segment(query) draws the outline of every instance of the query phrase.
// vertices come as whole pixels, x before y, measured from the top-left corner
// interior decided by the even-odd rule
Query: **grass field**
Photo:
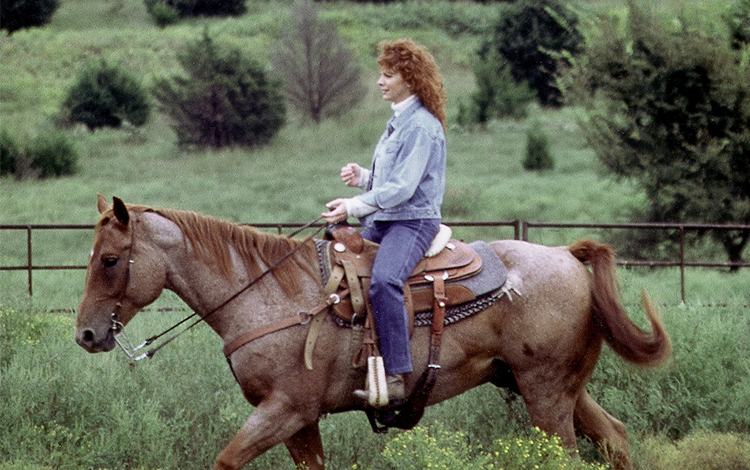
[[[0,178],[0,224],[92,224],[97,220],[95,193],[124,198],[126,202],[194,210],[235,221],[250,223],[308,221],[319,215],[328,199],[354,193],[339,182],[339,166],[352,160],[367,166],[375,142],[390,111],[377,95],[373,54],[379,39],[412,36],[432,49],[443,69],[449,96],[449,118],[453,123],[459,104],[473,92],[472,57],[481,38],[476,32],[486,28],[501,6],[435,0],[388,7],[376,4],[318,3],[323,17],[335,19],[365,68],[372,91],[363,104],[340,119],[312,125],[293,115],[269,147],[192,152],[180,150],[166,117],[156,113],[144,128],[87,132],[80,129],[69,130],[80,152],[80,172],[72,177],[39,181]],[[251,412],[220,355],[220,340],[207,328],[197,328],[150,361],[131,368],[119,353],[89,356],[72,341],[73,315],[83,288],[83,271],[34,272],[34,297],[27,297],[25,273],[0,272],[0,465],[0,470],[210,468],[215,456]],[[686,305],[679,304],[679,272],[675,269],[622,270],[622,294],[633,316],[640,320],[639,294],[645,287],[660,304],[676,347],[673,359],[666,368],[652,372],[635,371],[606,350],[590,386],[591,395],[629,427],[639,469],[696,468],[678,464],[676,441],[703,431],[740,435],[739,450],[750,434],[750,301],[748,272],[688,269]],[[88,59],[99,56],[128,67],[149,85],[155,77],[177,73],[175,53],[185,42],[198,38],[206,24],[217,37],[240,46],[262,61],[286,25],[286,9],[293,1],[248,1],[250,13],[240,18],[196,20],[162,30],[151,25],[142,0],[63,0],[50,26],[0,37],[0,127],[30,137],[51,127],[62,97]],[[633,186],[601,177],[595,155],[585,147],[577,131],[575,109],[533,109],[525,121],[492,121],[485,130],[468,131],[451,124],[448,135],[449,168],[444,211],[445,220],[520,220],[594,223],[627,221],[629,212],[646,201]],[[520,401],[487,385],[427,411],[423,427],[467,432],[467,442],[490,449],[495,438],[523,436],[528,422]],[[373,435],[363,414],[332,415],[321,424],[332,469],[401,469],[382,455],[385,447],[403,433]],[[42,233],[34,241],[35,264],[86,264],[91,233]],[[134,340],[148,336],[187,314],[177,297],[167,293],[128,327]],[[540,174],[522,170],[526,128],[538,121],[549,136],[556,169]],[[716,29],[725,3],[663,1],[658,8],[698,19]],[[0,231],[0,265],[24,263],[25,234]],[[599,232],[547,230],[534,234],[534,242],[563,244],[583,235],[602,236]],[[279,447],[246,467],[255,469],[293,468],[285,450]],[[624,4],[609,0],[579,1],[571,5],[588,14],[607,12],[623,15]],[[512,237],[505,229],[459,229],[457,235],[468,240]],[[475,29],[458,35],[437,25],[447,18],[461,19]],[[582,443],[586,460],[600,459],[587,443]]]

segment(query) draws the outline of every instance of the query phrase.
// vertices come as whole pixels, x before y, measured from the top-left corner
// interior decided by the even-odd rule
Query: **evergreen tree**
[[[120,127],[125,120],[135,126],[142,126],[147,120],[150,113],[150,105],[148,101],[148,95],[134,76],[119,67],[109,65],[104,59],[92,61],[80,74],[77,81],[69,91],[62,107],[63,121],[84,123],[91,131],[101,127]]]
[[[530,88],[536,92],[541,105],[558,106],[562,104],[562,95],[556,83],[560,58],[564,54],[576,55],[582,50],[583,37],[577,30],[578,19],[566,5],[556,0],[520,0],[504,13],[496,24],[491,38],[487,40],[480,51],[480,58],[492,57],[494,53],[508,62],[514,79],[519,83],[527,83]]]
[[[286,111],[279,82],[269,79],[261,66],[238,48],[216,43],[205,30],[202,39],[188,45],[178,56],[178,60],[189,77],[177,76],[157,81],[154,92],[163,109],[173,120],[179,143],[183,145],[198,145],[218,148],[233,145],[253,146],[267,143],[284,124]]]
[[[641,187],[649,202],[644,219],[651,222],[750,223],[750,72],[747,65],[738,61],[727,40],[689,31],[671,32],[631,1],[628,29],[623,35],[615,24],[604,23],[599,41],[591,46],[571,76],[571,94],[588,108],[582,126],[588,141],[607,170],[619,178],[631,179]],[[739,261],[750,236],[748,231],[716,231],[713,236],[722,244],[730,261]]]

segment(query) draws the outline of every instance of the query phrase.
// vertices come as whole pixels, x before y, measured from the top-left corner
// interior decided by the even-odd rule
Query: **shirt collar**
[[[395,116],[398,116],[404,111],[413,103],[419,98],[414,94],[398,103],[391,103],[391,108],[393,109]]]

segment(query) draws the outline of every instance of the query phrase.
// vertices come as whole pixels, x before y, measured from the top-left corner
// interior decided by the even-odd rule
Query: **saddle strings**
[[[240,290],[202,317],[196,312],[194,312],[171,327],[156,335],[151,337],[144,341],[143,346],[148,346],[160,338],[168,334],[194,317],[198,316],[200,317],[188,326],[159,345],[146,352],[142,357],[152,358],[155,353],[183,334],[208,318],[237,298],[250,288],[276,269],[284,262],[300,250],[306,244],[312,240],[325,226],[325,224],[319,227],[292,250],[286,254],[266,270]],[[288,236],[290,238],[295,236],[304,230],[319,222],[324,217],[320,216],[309,222]]]

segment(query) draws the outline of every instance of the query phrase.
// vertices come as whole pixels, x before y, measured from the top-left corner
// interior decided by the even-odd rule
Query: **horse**
[[[221,337],[226,345],[244,334],[293,318],[283,329],[268,330],[232,353],[227,361],[245,397],[254,408],[248,420],[216,458],[214,469],[238,469],[269,449],[283,442],[295,463],[313,470],[324,470],[325,462],[319,427],[321,415],[363,409],[367,405],[352,393],[364,385],[366,372],[352,369],[351,359],[340,350],[350,344],[352,329],[336,324],[332,315],[324,314],[313,356],[313,370],[305,366],[306,321],[294,319],[325,298],[316,247],[306,240],[266,232],[199,213],[126,204],[114,197],[112,206],[98,194],[98,219],[75,331],[76,342],[90,353],[109,351],[116,347],[117,333],[142,309],[156,300],[165,288],[174,292]],[[585,390],[605,341],[624,360],[643,367],[661,365],[670,355],[671,343],[657,308],[644,292],[643,305],[650,329],[639,328],[628,316],[619,296],[614,252],[609,246],[587,238],[563,247],[549,247],[516,240],[498,240],[489,243],[507,267],[508,294],[483,311],[446,327],[442,334],[441,369],[426,406],[436,404],[487,382],[512,389],[522,396],[532,424],[549,434],[556,434],[575,456],[576,430],[596,443],[615,470],[632,469],[625,425],[600,407]],[[431,328],[414,328],[411,344],[415,371],[426,370]],[[407,393],[414,389],[419,373],[406,374]]]

